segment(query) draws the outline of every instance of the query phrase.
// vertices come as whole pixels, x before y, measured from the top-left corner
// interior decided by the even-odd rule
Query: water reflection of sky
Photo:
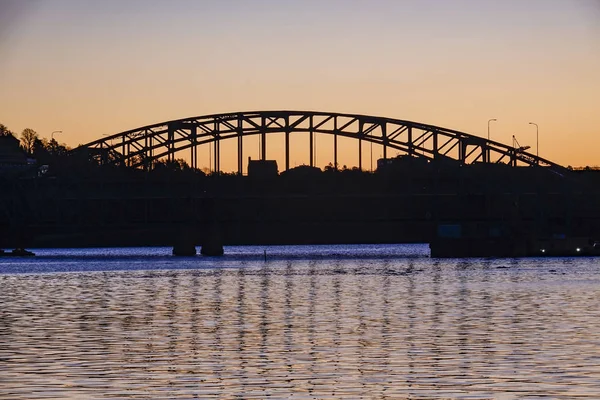
[[[253,248],[239,248],[241,255],[216,261],[192,260],[201,264],[199,269],[170,269],[167,255],[115,254],[106,258],[105,264],[119,264],[101,271],[102,257],[93,252],[67,255],[56,253],[25,260],[1,260],[0,289],[0,398],[128,398],[277,397],[356,398],[459,397],[463,396],[516,398],[526,396],[572,397],[576,395],[599,398],[600,358],[599,263],[594,259],[460,260],[434,260],[413,254],[409,257],[310,257],[306,248],[297,247],[293,258],[275,257],[265,263],[242,254],[254,252]],[[76,272],[32,273],[55,271],[60,263],[79,262]],[[7,268],[17,268],[24,273],[7,273]],[[340,253],[355,251],[338,247]]]

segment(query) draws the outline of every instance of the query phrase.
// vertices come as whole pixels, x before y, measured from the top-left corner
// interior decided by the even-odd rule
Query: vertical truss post
[[[193,138],[190,138],[191,145],[190,150],[190,166],[192,169],[196,169],[195,168],[194,151],[195,147],[194,143]]]
[[[465,164],[466,154],[466,144],[463,139],[458,139],[460,140],[459,147],[459,160],[463,165]]]
[[[360,120],[359,124],[358,141],[359,168],[362,172],[362,140],[364,129],[364,122]]]
[[[174,130],[171,124],[169,124],[168,129],[168,139],[167,143],[168,153],[168,161],[173,161],[174,159],[173,149],[174,135]]]
[[[481,145],[481,151],[483,162],[484,163],[486,164],[489,163],[489,150],[487,146],[487,141],[485,145]]]
[[[437,130],[435,130],[431,133],[433,133],[433,138],[432,136],[433,142],[433,158],[436,159],[438,158],[438,138],[439,134]]]
[[[309,131],[309,142],[310,148],[309,153],[310,161],[309,165],[314,168],[314,140],[313,135],[314,137],[313,126],[313,115],[310,115],[309,120],[310,120]]]
[[[413,156],[414,151],[413,140],[412,130],[412,126],[408,126],[407,129],[407,134],[408,140],[407,138],[408,148],[408,154],[411,156]]]
[[[266,159],[266,119],[263,115],[261,118],[261,160],[265,161]]]
[[[359,150],[359,170],[363,171],[362,170],[362,138],[359,137],[359,146],[358,144]]]
[[[144,134],[144,150],[143,154],[144,160],[143,167],[145,171],[149,171],[150,169],[148,153],[149,153],[149,140],[148,133],[147,130]]]
[[[385,122],[381,125],[383,144],[383,156],[384,160],[387,160],[387,145],[388,141],[387,136],[387,131],[386,126],[387,128],[387,123]]]
[[[149,154],[150,160],[153,160],[153,152],[154,154],[153,147],[153,137],[152,135],[149,139]],[[149,167],[152,168],[152,166]]]
[[[191,152],[191,161],[192,167],[193,169],[197,169],[197,129],[196,125],[192,125],[190,129],[191,143],[192,141]]]
[[[286,116],[285,119],[285,170],[288,171],[289,169],[289,141],[290,135],[289,120],[289,116]]]
[[[334,118],[334,168],[337,172],[338,168],[338,153],[337,144],[338,122],[338,118],[336,115]]]
[[[126,156],[127,156],[126,152],[125,137],[126,136],[122,136],[122,149],[123,161],[121,161],[125,164],[122,166],[126,166],[127,160]]]
[[[219,136],[219,123],[216,119],[214,122],[214,128],[213,132],[214,140],[214,154],[213,158],[214,166],[214,172],[218,174],[220,172],[219,159],[219,152],[220,154],[219,143],[220,139]]]
[[[218,140],[216,135],[218,134],[214,133],[213,150],[213,172],[215,172],[216,173],[218,169],[218,164],[217,155],[218,151],[217,146]]]
[[[241,116],[242,115],[238,115],[237,125],[238,145],[238,175],[242,176],[243,172],[243,122]]]

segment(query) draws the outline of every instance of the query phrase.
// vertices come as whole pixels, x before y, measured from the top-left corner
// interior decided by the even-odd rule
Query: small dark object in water
[[[18,257],[25,256],[32,256],[36,255],[32,252],[28,251],[23,248],[16,248],[9,252],[5,252],[4,250],[0,250],[0,256],[20,256]]]

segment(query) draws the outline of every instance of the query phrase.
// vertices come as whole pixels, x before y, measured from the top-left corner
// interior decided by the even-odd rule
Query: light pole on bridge
[[[62,130],[56,130],[58,131],[53,131],[51,134],[51,140],[54,140],[53,137],[54,134],[57,133],[62,133]]]
[[[533,122],[529,122],[529,125],[534,125],[536,128],[536,155],[538,158],[537,162],[539,163],[539,125]]]
[[[488,122],[488,142],[490,139],[490,123],[493,121],[497,121],[497,119],[495,118],[491,119],[489,119]]]

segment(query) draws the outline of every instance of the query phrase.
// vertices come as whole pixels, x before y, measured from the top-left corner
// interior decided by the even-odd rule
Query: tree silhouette
[[[6,136],[13,135],[13,134],[4,124],[0,124],[0,136]]]
[[[50,154],[55,157],[66,156],[66,155],[69,150],[69,148],[63,144],[59,144],[56,140],[57,139],[52,138],[48,143],[46,147]]]
[[[22,147],[29,155],[33,154],[35,144],[37,139],[39,139],[37,132],[34,129],[27,128],[22,131],[21,135],[21,139]]]
[[[324,172],[335,172],[336,170],[335,166],[330,162],[324,168]]]

